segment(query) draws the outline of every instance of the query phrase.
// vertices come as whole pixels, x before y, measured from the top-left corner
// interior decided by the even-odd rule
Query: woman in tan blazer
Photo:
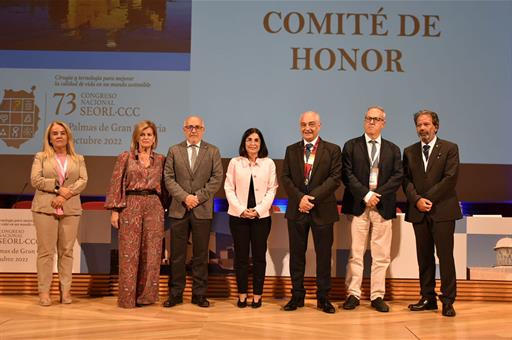
[[[39,304],[43,306],[50,306],[52,302],[50,295],[55,249],[57,247],[58,259],[58,267],[61,295],[61,303],[68,304],[72,302],[70,293],[72,277],[73,253],[73,248],[77,235],[80,216],[82,212],[79,194],[83,191],[87,183],[87,173],[83,156],[76,154],[74,146],[72,132],[66,123],[59,121],[51,122],[45,132],[43,142],[43,151],[36,153],[31,172],[31,184],[36,190],[32,204],[33,220],[36,228],[38,249],[37,265],[38,279]]]

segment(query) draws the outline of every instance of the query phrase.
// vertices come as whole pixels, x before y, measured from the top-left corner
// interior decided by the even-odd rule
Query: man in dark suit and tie
[[[372,257],[371,274],[371,306],[380,312],[389,312],[389,307],[384,301],[386,272],[391,259],[390,255],[392,234],[392,218],[396,217],[396,192],[402,183],[403,173],[400,150],[396,145],[382,138],[381,133],[386,123],[386,114],[383,108],[376,106],[368,108],[364,118],[364,135],[347,141],[344,146],[342,155],[342,179],[345,186],[345,190],[342,205],[342,211],[347,214],[350,222],[351,236],[351,249],[346,273],[347,298],[343,305],[343,309],[354,309],[359,305],[363,275],[363,260],[369,233],[371,236],[371,253]]]
[[[405,220],[413,224],[415,234],[421,291],[421,297],[418,303],[409,305],[410,311],[437,310],[437,305],[435,287],[435,275],[436,269],[434,251],[435,247],[439,261],[441,280],[441,289],[442,315],[452,317],[456,315],[453,305],[456,295],[456,277],[454,259],[453,255],[455,220],[463,218],[455,189],[458,175],[459,163],[458,145],[441,139],[436,136],[439,126],[439,118],[435,112],[428,110],[421,110],[414,115],[414,120],[420,141],[408,147],[404,151],[403,165],[405,173],[403,187],[408,202]]]
[[[289,243],[290,251],[290,271],[292,282],[292,298],[284,307],[284,311],[291,311],[304,306],[305,291],[304,284],[305,262],[309,231],[311,229],[313,235],[316,257],[317,307],[327,313],[335,313],[335,309],[329,300],[329,294],[331,287],[331,250],[333,242],[333,225],[339,218],[335,193],[341,182],[341,151],[339,146],[322,140],[318,135],[321,128],[321,122],[319,114],[313,111],[303,112],[300,118],[300,127],[303,140],[287,147],[283,165],[283,170],[281,181],[288,195],[288,204],[285,216],[288,222]]]
[[[170,294],[163,307],[172,307],[183,302],[182,296],[185,286],[186,271],[185,266],[187,243],[190,232],[192,236],[193,252],[192,263],[193,284],[192,289],[192,303],[202,307],[209,307],[209,302],[206,297],[208,278],[208,268],[209,242],[211,223],[213,216],[213,203],[214,195],[219,189],[222,183],[223,173],[220,154],[218,148],[202,140],[205,129],[203,119],[197,116],[189,116],[184,123],[183,130],[186,140],[169,148],[164,170],[164,176],[165,184],[172,198],[169,213],[171,220],[171,263]]]

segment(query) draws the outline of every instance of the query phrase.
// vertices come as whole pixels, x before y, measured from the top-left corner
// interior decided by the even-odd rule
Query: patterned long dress
[[[132,308],[138,305],[152,304],[158,301],[159,278],[163,235],[164,212],[163,203],[169,199],[162,181],[165,158],[163,155],[151,152],[149,167],[145,168],[138,159],[137,152],[123,152],[118,157],[113,172],[106,199],[105,208],[115,210],[120,212],[118,237],[119,245],[119,283],[118,306],[125,308]],[[157,195],[127,195],[127,191],[156,191]]]

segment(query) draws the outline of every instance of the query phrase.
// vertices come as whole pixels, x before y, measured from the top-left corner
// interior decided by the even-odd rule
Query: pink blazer
[[[278,185],[275,165],[272,159],[268,158],[257,159],[255,165],[251,166],[248,159],[240,156],[231,159],[228,166],[224,187],[229,206],[228,210],[228,214],[234,216],[239,217],[247,207],[247,202],[250,184],[250,179],[252,175],[254,185],[256,204],[255,209],[261,218],[270,216],[270,211],[276,192]]]

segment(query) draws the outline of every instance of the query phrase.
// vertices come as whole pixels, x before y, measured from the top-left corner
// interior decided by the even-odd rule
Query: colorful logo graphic
[[[25,142],[34,136],[38,129],[38,123],[40,119],[39,112],[39,108],[35,103],[35,99],[34,92],[36,87],[32,85],[31,92],[23,91],[25,90],[16,91],[9,89],[4,90],[4,95],[0,104],[0,139],[4,141],[8,146],[18,148]]]

